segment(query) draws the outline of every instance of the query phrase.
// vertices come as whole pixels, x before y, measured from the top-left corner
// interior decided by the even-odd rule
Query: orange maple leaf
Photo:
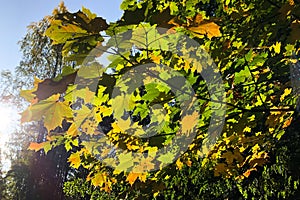
[[[204,21],[204,22],[200,24],[197,26],[188,27],[189,30],[193,32],[193,34],[199,37],[202,37],[204,35],[208,35],[206,36],[210,39],[214,37],[217,37],[221,36],[221,33],[219,29],[220,28],[216,23],[208,21]]]
[[[187,115],[183,117],[182,122],[182,131],[183,133],[188,132],[193,130],[197,124],[199,119],[199,113],[195,111],[191,115]]]
[[[253,171],[257,171],[257,169],[256,168],[253,168],[249,169],[245,172],[243,174],[247,179],[250,175],[252,170]]]
[[[137,173],[131,172],[127,175],[126,181],[127,181],[131,184],[129,185],[133,185],[137,178],[139,177],[140,173]]]
[[[42,149],[46,143],[46,142],[39,143],[34,142],[30,143],[30,144],[28,148],[28,150],[31,150],[38,151]]]
[[[221,36],[220,28],[221,27],[211,20],[209,20],[203,19],[203,18],[202,14],[198,14],[193,18],[191,18],[187,19],[187,23],[186,24],[182,23],[176,18],[171,19],[168,23],[175,26],[175,27],[170,28],[173,30],[177,27],[184,27],[189,30],[196,36],[200,38],[203,38],[205,34],[209,39],[210,39],[214,37],[218,37]]]

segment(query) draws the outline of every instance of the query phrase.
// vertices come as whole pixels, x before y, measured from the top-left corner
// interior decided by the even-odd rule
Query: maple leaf
[[[91,180],[93,185],[97,187],[98,186],[102,187],[105,182],[106,178],[105,174],[103,173],[97,173]]]
[[[124,111],[128,110],[127,107],[128,109],[129,101],[129,96],[124,94],[117,96],[116,97],[112,99],[112,105],[114,113],[114,115],[118,120],[124,113]]]
[[[202,23],[195,27],[188,27],[188,29],[194,33],[197,36],[201,38],[202,35],[208,35],[206,36],[210,39],[214,37],[218,37],[221,36],[221,33],[219,29],[220,28],[216,23],[208,21],[206,21]]]
[[[120,118],[117,120],[117,125],[119,130],[121,131],[119,132],[124,132],[130,128],[131,121],[129,117],[127,120],[122,120],[124,119]]]
[[[284,92],[280,97],[280,101],[283,101],[285,98],[287,96],[291,93],[292,89],[293,88],[288,89],[290,88],[286,88],[284,91]]]
[[[146,180],[146,178],[147,174],[145,173],[139,173],[131,172],[127,175],[126,182],[127,180],[130,184],[132,186],[138,177],[140,180],[140,181],[145,182]]]
[[[117,171],[125,171],[134,165],[133,161],[133,157],[132,157],[131,153],[123,153],[118,156],[120,164],[119,162],[119,165],[114,169]]]
[[[46,144],[49,144],[49,142],[45,142],[39,143],[34,142],[30,143],[30,144],[28,148],[28,150],[33,150],[37,152],[38,151],[44,148]]]
[[[243,131],[244,132],[249,132],[250,133],[251,132],[251,128],[247,126],[246,126]]]
[[[139,178],[141,182],[146,182],[146,180],[147,174],[145,173],[140,173]]]
[[[181,159],[177,159],[176,164],[177,167],[180,171],[182,169],[183,165],[183,163],[179,160]]]
[[[94,114],[93,110],[89,110],[91,109],[85,105],[83,105],[82,104],[81,109],[77,110],[74,111],[74,118],[75,124],[79,127],[83,124],[85,120],[89,118],[93,118]]]
[[[36,91],[36,88],[34,88],[30,90],[24,90],[20,91],[20,96],[22,97],[29,102],[30,102],[34,99],[36,95],[35,95],[32,93]]]
[[[192,166],[192,162],[189,157],[188,160],[185,162],[188,167],[191,167]]]
[[[46,116],[44,120],[44,125],[47,129],[49,131],[54,129],[57,127],[61,127],[62,125],[62,121],[67,118],[71,118],[72,116],[72,114],[70,108],[65,104],[61,102],[55,102],[57,103],[53,104],[45,114]]]
[[[132,172],[139,173],[147,172],[155,168],[155,166],[153,162],[153,157],[149,156],[151,157],[144,158],[144,157],[136,159],[135,161],[140,164],[134,166],[134,167],[132,171]]]
[[[140,173],[137,173],[131,172],[127,175],[126,181],[127,181],[131,184],[129,185],[133,185],[137,178],[139,177]]]
[[[281,43],[280,42],[276,42],[275,46],[274,44],[273,46],[275,53],[279,54],[280,53]]]
[[[55,95],[54,95],[47,99],[30,106],[29,108],[22,113],[21,120],[22,123],[32,121],[36,121],[40,120],[44,118],[44,124],[48,131],[52,130],[57,127],[61,126],[64,119],[68,119],[73,117],[72,112],[70,108],[66,103],[67,102],[60,102],[59,99],[60,95],[59,94]]]
[[[109,177],[109,174],[106,172],[98,172],[92,177],[90,176],[94,173],[90,172],[91,173],[87,176],[86,181],[91,181],[93,186],[98,187],[100,187],[100,190],[104,190],[106,192],[110,192],[113,183],[116,183],[116,179],[114,178]]]
[[[136,150],[140,148],[139,146],[131,144],[126,144],[126,145],[129,151],[130,150]]]
[[[87,87],[83,88],[82,89],[73,91],[73,94],[72,95],[77,97],[77,96],[83,99],[85,103],[89,103],[92,102],[95,96],[95,92],[89,91],[91,90]]]
[[[205,34],[209,39],[212,39],[213,37],[217,37],[221,36],[220,28],[215,22],[207,20],[204,20],[202,14],[197,14],[193,19],[189,19],[187,23],[188,24],[180,24],[179,20],[178,20],[175,18],[169,21],[169,24],[172,24],[176,26],[174,27],[178,27],[182,26],[186,28],[191,31],[194,35],[200,38],[203,38]]]
[[[153,62],[157,64],[160,64],[160,61],[164,58],[160,55],[156,55],[152,54],[150,56]]]
[[[21,123],[32,121],[36,121],[40,120],[44,118],[44,124],[48,131],[52,130],[57,127],[61,126],[64,119],[72,118],[73,117],[72,112],[70,108],[66,103],[67,102],[61,102],[59,101],[60,95],[59,94],[55,95],[54,95],[47,99],[30,106],[29,108],[22,113],[21,119]]]
[[[53,41],[52,45],[53,44],[58,44],[65,43],[68,39],[73,38],[80,37],[88,35],[87,31],[83,29],[78,26],[71,24],[67,24],[63,25],[63,21],[62,20],[58,20],[54,19],[56,20],[51,20],[51,26],[46,30],[45,35],[52,39]]]
[[[193,130],[197,124],[199,119],[199,113],[195,111],[190,115],[186,115],[182,120],[182,132],[188,132]]]
[[[289,119],[285,121],[282,127],[283,128],[288,128],[286,127],[290,126],[291,123],[293,119],[293,117],[290,117]]]
[[[98,135],[99,133],[99,131],[97,131],[97,124],[94,119],[90,119],[88,118],[81,124],[80,128],[83,129],[81,130],[87,134],[92,135]]]
[[[249,169],[245,172],[243,174],[247,179],[250,175],[252,170],[253,171],[257,171],[257,169],[256,168],[253,168]]]
[[[62,77],[59,81],[55,81],[51,79],[46,79],[43,81],[39,83],[38,82],[37,90],[33,92],[39,100],[43,100],[48,98],[54,94],[60,93],[60,94],[65,92],[67,90],[67,86],[74,83],[77,73],[73,73]]]
[[[227,165],[223,163],[218,163],[215,168],[214,173],[215,176],[219,176],[225,172],[227,168]]]
[[[68,162],[70,162],[70,164],[73,168],[78,169],[81,164],[81,160],[80,155],[81,157],[81,151],[79,151],[75,153],[72,153],[68,159]]]
[[[175,154],[171,152],[168,152],[168,153],[160,155],[158,159],[156,159],[162,162],[160,163],[168,164],[172,163],[175,157]]]
[[[74,124],[73,122],[69,128],[66,133],[68,134],[66,135],[70,135],[68,136],[74,137],[78,135],[78,129],[75,123]]]
[[[30,90],[21,90],[20,92],[20,96],[24,98],[26,100],[32,104],[33,104],[37,103],[38,99],[37,99],[35,94],[33,93],[38,89],[38,85],[42,82],[44,81],[42,80],[41,80],[36,77],[34,77],[34,81],[33,83],[34,87]]]

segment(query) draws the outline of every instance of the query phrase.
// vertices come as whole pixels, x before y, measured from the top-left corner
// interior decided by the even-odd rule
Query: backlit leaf
[[[81,151],[79,151],[75,153],[72,153],[68,159],[68,162],[70,162],[70,165],[76,169],[78,169],[81,164],[81,160],[80,155],[81,157]]]
[[[28,150],[33,150],[37,152],[38,151],[44,148],[46,144],[49,144],[49,142],[45,142],[39,143],[34,142],[30,143],[30,144],[28,148]]]
[[[54,95],[49,98],[31,106],[25,111],[22,114],[21,121],[22,123],[26,122],[35,121],[39,120],[44,119],[44,124],[48,131],[52,130],[57,127],[61,126],[62,122],[64,119],[68,119],[73,117],[72,112],[69,106],[64,102],[59,101],[60,95],[58,94]]]
[[[283,101],[285,98],[287,96],[291,93],[292,89],[293,88],[287,88],[283,91],[285,92],[280,96],[280,101]]]
[[[139,173],[130,172],[127,176],[126,181],[127,181],[131,184],[129,185],[133,185],[136,180],[139,176]]]
[[[181,124],[182,122],[182,132],[189,132],[193,130],[197,126],[199,118],[200,117],[198,112],[194,111],[191,115],[187,115],[183,117]]]

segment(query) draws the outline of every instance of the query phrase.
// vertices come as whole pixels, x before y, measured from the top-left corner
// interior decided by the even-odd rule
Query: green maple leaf
[[[160,156],[159,157],[157,160],[161,161],[161,163],[165,164],[169,164],[173,163],[174,159],[176,158],[175,155],[177,155],[171,152],[169,152]]]
[[[58,44],[65,43],[68,39],[86,36],[88,35],[87,31],[83,29],[78,26],[71,24],[63,25],[63,22],[60,20],[52,20],[51,22],[51,26],[46,30],[45,35],[52,39],[53,40],[53,44]]]
[[[117,119],[121,117],[122,115],[123,117],[124,111],[128,110],[129,103],[130,97],[128,95],[124,94],[122,95],[116,96],[116,97],[112,99],[112,106],[114,111],[114,115]]]
[[[131,153],[123,153],[118,156],[119,162],[119,163],[116,168],[115,170],[118,171],[125,171],[134,165],[133,161],[133,157],[132,157]]]

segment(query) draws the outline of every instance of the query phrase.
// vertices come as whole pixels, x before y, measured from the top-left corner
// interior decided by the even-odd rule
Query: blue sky
[[[47,15],[50,15],[55,7],[59,4],[61,0],[0,0],[1,7],[0,12],[0,71],[7,69],[11,69],[12,70],[18,65],[21,58],[21,54],[19,51],[19,47],[17,43],[25,34],[27,29],[26,27],[32,22],[38,21]],[[69,11],[77,11],[83,6],[90,9],[90,10],[98,15],[103,17],[108,21],[114,21],[120,18],[122,12],[119,8],[122,0],[64,0],[65,4]]]

